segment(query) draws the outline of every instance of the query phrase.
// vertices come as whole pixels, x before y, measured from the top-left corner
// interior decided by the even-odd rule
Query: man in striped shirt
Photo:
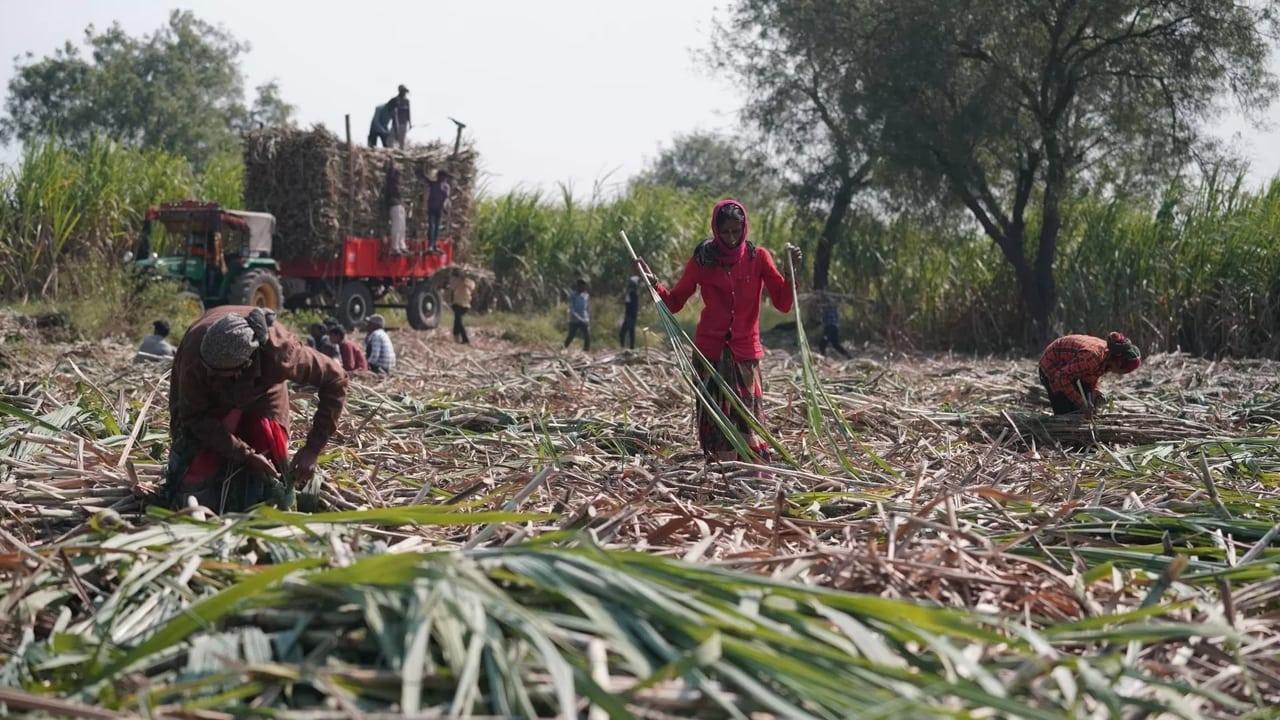
[[[369,315],[365,322],[367,334],[365,341],[365,352],[369,370],[375,373],[388,374],[394,369],[396,361],[395,352],[391,339],[384,329],[385,321],[380,314]]]

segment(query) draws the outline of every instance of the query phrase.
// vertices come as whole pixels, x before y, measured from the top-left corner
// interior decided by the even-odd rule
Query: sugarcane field
[[[1280,1],[686,0],[679,3],[391,3],[372,9],[231,0],[189,11],[154,1],[87,5],[55,0],[46,7],[1,2],[4,96],[0,117],[0,717],[105,719],[728,718],[742,720],[880,718],[1275,718],[1280,704],[1280,141]]]

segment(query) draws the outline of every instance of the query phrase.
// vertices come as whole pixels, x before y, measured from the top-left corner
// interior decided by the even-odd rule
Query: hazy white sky
[[[12,57],[28,52],[46,56],[68,39],[80,40],[85,25],[106,26],[117,19],[130,34],[148,33],[163,24],[171,7],[189,8],[200,18],[221,24],[253,47],[242,61],[248,87],[275,78],[303,124],[322,123],[341,134],[344,114],[351,113],[354,136],[363,141],[374,106],[392,96],[399,82],[410,87],[415,124],[409,139],[453,138],[451,115],[467,123],[480,151],[491,191],[521,186],[554,190],[557,182],[570,182],[578,194],[588,194],[594,181],[620,182],[641,168],[676,132],[733,128],[741,96],[731,83],[706,71],[692,53],[706,46],[714,16],[727,0],[473,0],[355,3],[326,0],[187,0],[179,4],[146,0],[0,0],[0,92],[12,75]],[[1254,131],[1240,117],[1226,117],[1218,126],[1224,138],[1240,134],[1239,146],[1252,161],[1254,179],[1261,180],[1280,172],[1280,105],[1269,114],[1267,129]],[[0,160],[13,161],[17,148],[0,148]]]

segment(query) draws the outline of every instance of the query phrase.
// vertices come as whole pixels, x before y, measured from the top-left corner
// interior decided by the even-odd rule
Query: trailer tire
[[[426,281],[415,285],[409,294],[406,311],[409,324],[416,330],[427,330],[437,328],[440,321],[442,310],[439,292]]]
[[[339,321],[348,331],[353,330],[367,318],[372,313],[373,303],[373,297],[371,291],[365,283],[360,281],[346,281],[339,288],[336,316]]]
[[[269,270],[259,268],[246,271],[236,280],[230,292],[230,299],[234,304],[247,305],[266,308],[279,312],[283,306],[283,290],[279,278]]]

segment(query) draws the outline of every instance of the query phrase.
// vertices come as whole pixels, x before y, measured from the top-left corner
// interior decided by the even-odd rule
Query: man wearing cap
[[[188,496],[219,513],[241,511],[266,500],[283,507],[291,504],[294,488],[303,486],[314,476],[318,455],[334,432],[345,402],[347,378],[338,363],[301,343],[275,319],[273,311],[245,306],[221,306],[208,311],[188,330],[177,349],[170,384],[170,433],[172,444],[167,474],[170,498],[175,507],[185,507]],[[288,380],[318,389],[317,409],[303,446],[287,464],[290,416]]]
[[[407,87],[403,84],[398,86],[398,94],[386,103],[386,107],[391,113],[395,147],[405,148],[406,135],[410,125],[410,106]]]
[[[368,369],[374,373],[387,374],[394,369],[396,361],[395,351],[389,335],[385,332],[385,321],[382,315],[372,314],[365,321],[365,328],[367,333],[365,341],[365,352]]]

